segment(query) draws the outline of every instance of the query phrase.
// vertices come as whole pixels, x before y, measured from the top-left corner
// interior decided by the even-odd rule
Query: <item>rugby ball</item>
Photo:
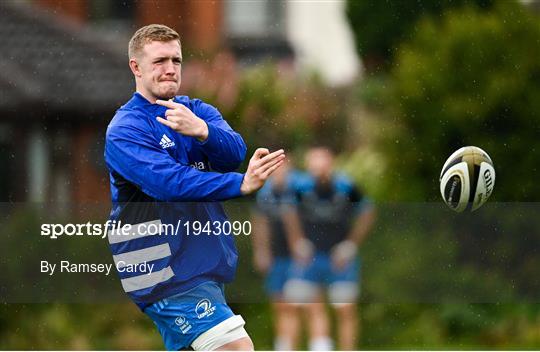
[[[457,212],[470,211],[474,211],[483,205],[490,196],[493,190],[495,182],[495,171],[492,160],[486,152],[479,148],[474,146],[467,146],[461,148],[453,153],[445,162],[440,175],[440,191],[444,201],[451,209]]]

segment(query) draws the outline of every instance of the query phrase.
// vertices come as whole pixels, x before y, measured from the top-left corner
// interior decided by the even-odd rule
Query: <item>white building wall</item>
[[[346,18],[345,11],[345,1],[339,0],[333,0],[317,1],[286,1],[287,33],[287,38],[293,47],[297,58],[297,64],[300,71],[317,71],[328,84],[336,86],[349,83],[359,75],[361,64],[355,49],[353,35]]]

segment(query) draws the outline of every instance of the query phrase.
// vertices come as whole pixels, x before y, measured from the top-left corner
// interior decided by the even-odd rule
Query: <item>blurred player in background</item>
[[[328,316],[324,304],[324,289],[326,289],[329,300],[336,312],[337,319],[338,347],[343,350],[351,350],[355,349],[359,332],[359,324],[357,314],[357,301],[359,294],[360,261],[357,252],[372,227],[375,217],[374,207],[353,184],[348,178],[334,172],[334,153],[327,146],[316,146],[308,150],[305,159],[306,167],[310,177],[302,182],[296,193],[296,211],[287,212],[287,224],[294,262],[290,278],[285,287],[285,295],[290,302],[309,303],[302,306],[307,310],[310,340],[309,346],[310,350],[328,350],[333,349]]]
[[[294,185],[298,172],[293,170],[290,160],[276,171],[262,189],[257,193],[257,205],[253,215],[253,257],[255,268],[261,273],[266,275],[265,288],[271,300],[274,316],[274,325],[275,333],[274,350],[295,350],[298,342],[299,324],[297,307],[283,300],[283,287],[288,278],[291,261],[283,220],[284,212],[288,211],[294,199]]]
[[[196,350],[253,350],[253,344],[244,328],[245,323],[241,316],[234,314],[225,301],[223,284],[233,279],[238,257],[232,236],[216,235],[213,231],[216,225],[227,221],[227,217],[219,201],[230,199],[255,192],[261,187],[272,172],[280,166],[284,158],[283,150],[271,153],[266,149],[257,149],[250,161],[245,175],[233,172],[244,159],[246,152],[245,142],[225,121],[217,109],[197,99],[176,95],[180,87],[182,58],[179,34],[170,28],[162,25],[149,25],[138,30],[129,42],[129,65],[135,78],[136,91],[131,99],[117,111],[107,129],[105,159],[109,170],[113,206],[109,219],[133,225],[126,236],[116,229],[108,232],[110,246],[124,289],[135,303],[154,321],[168,350],[192,348]],[[191,236],[185,225],[193,222],[212,227],[207,235]],[[137,271],[119,270],[128,265],[137,265]],[[172,225],[174,231],[164,232],[162,225]]]

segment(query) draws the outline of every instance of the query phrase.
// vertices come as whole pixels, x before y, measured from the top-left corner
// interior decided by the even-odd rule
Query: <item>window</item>
[[[229,47],[230,47],[242,66],[249,66],[268,59],[275,60],[287,60],[295,56],[286,38],[286,5],[285,1],[269,0],[251,1],[229,0],[225,2],[225,28]]]
[[[272,0],[248,1],[228,0],[225,4],[225,24],[228,37],[236,38],[241,37],[280,37],[285,35],[284,2]]]

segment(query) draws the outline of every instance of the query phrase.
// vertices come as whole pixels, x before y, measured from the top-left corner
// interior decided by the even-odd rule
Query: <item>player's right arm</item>
[[[219,201],[233,198],[254,192],[260,188],[271,173],[279,166],[283,157],[283,151],[272,153],[256,151],[245,175],[233,172],[226,173],[204,172],[194,169],[188,165],[180,164],[165,151],[150,134],[139,127],[126,124],[116,124],[109,127],[106,137],[105,158],[109,168],[140,188],[145,194],[162,201]]]
[[[291,206],[282,215],[283,222],[287,238],[287,242],[291,253],[294,259],[299,263],[306,264],[311,260],[314,254],[314,246],[307,238],[304,232],[298,210],[296,206]]]
[[[270,229],[268,217],[258,210],[254,210],[252,214],[253,232],[252,238],[253,250],[253,262],[256,270],[261,273],[266,273],[270,267],[272,259],[270,244]]]
[[[336,268],[341,269],[350,263],[357,255],[358,248],[361,246],[371,230],[375,222],[376,214],[374,206],[368,198],[364,196],[360,190],[353,185],[351,185],[350,200],[354,205],[355,215],[350,231],[347,235],[346,239],[337,244],[332,248],[331,253],[333,263]]]

